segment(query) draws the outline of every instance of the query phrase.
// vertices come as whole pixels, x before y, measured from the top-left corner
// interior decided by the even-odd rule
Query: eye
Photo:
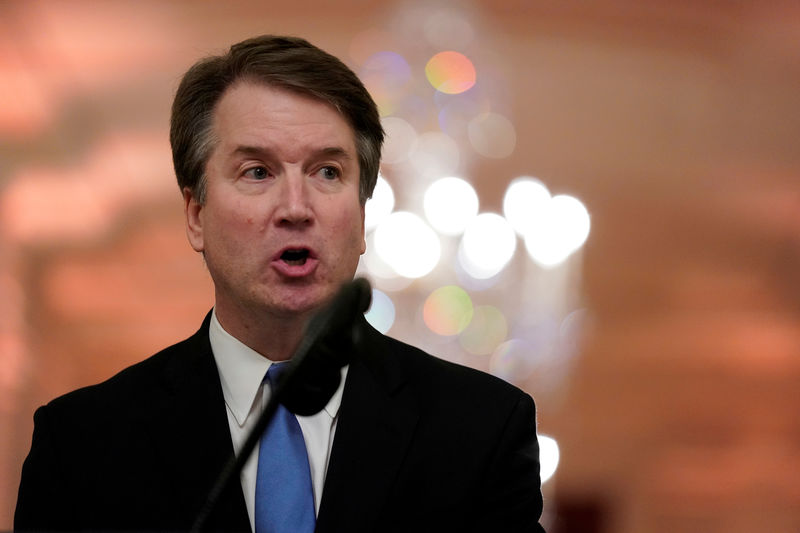
[[[336,167],[332,166],[326,166],[321,168],[318,172],[321,176],[327,180],[332,180],[338,178],[341,174],[340,170]]]
[[[258,167],[253,167],[245,171],[244,175],[252,179],[257,180],[262,180],[268,177],[269,173],[265,167],[261,166],[256,166]]]

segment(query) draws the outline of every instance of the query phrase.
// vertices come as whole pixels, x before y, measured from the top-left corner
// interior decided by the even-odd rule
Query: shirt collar
[[[249,347],[225,331],[213,310],[209,328],[209,337],[212,350],[219,373],[224,399],[239,426],[243,426],[259,394],[264,376],[273,362]],[[348,367],[343,368],[339,386],[323,410],[332,418],[336,418],[340,406]]]

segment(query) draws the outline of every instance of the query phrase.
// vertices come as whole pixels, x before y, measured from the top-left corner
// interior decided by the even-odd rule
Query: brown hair
[[[250,80],[310,96],[333,106],[346,120],[354,131],[360,172],[359,197],[362,205],[371,197],[377,178],[384,135],[376,104],[355,74],[337,58],[314,46],[302,38],[265,35],[234,44],[226,54],[203,59],[194,64],[184,76],[179,86],[172,106],[170,136],[175,171],[179,187],[190,189],[195,199],[202,204],[205,198],[205,167],[216,142],[213,132],[213,112],[225,91],[237,81]]]

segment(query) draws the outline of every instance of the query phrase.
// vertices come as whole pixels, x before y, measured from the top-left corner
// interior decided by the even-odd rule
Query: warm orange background
[[[542,366],[518,383],[538,399],[541,432],[557,438],[563,455],[556,476],[545,485],[545,520],[553,532],[800,532],[800,148],[800,5],[791,1],[565,1],[388,2],[303,0],[288,2],[91,2],[0,2],[0,530],[10,528],[21,465],[30,444],[33,409],[60,393],[98,381],[194,331],[212,302],[211,286],[200,260],[186,244],[168,145],[168,110],[178,78],[194,60],[253,34],[299,34],[355,65],[354,38],[386,34],[399,52],[415,49],[413,29],[441,13],[457,13],[472,22],[479,80],[486,67],[506,84],[517,135],[517,149],[506,159],[473,158],[467,170],[485,208],[497,211],[508,180],[523,173],[540,176],[553,191],[581,197],[592,217],[592,232],[582,253],[560,270],[546,273],[520,264],[501,285],[479,297],[492,304],[526,289],[534,302],[556,286],[588,312],[574,354]],[[419,308],[431,288],[420,280],[397,294],[398,321],[390,333],[436,352],[438,347],[419,320]],[[441,355],[484,369],[489,363],[442,346]]]

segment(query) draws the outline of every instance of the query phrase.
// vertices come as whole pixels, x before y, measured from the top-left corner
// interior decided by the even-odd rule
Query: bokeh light
[[[508,332],[508,325],[505,317],[499,309],[493,306],[475,306],[472,319],[467,327],[459,336],[459,342],[466,351],[474,355],[489,355],[505,340]]]
[[[583,203],[575,197],[568,195],[557,195],[551,199],[551,205],[554,212],[554,217],[558,225],[560,236],[567,244],[571,250],[576,250],[584,244],[590,232],[591,223],[589,214]]]
[[[458,257],[462,267],[470,276],[480,279],[489,278],[499,273],[512,258],[516,248],[516,236],[513,229],[506,219],[496,213],[483,213],[471,219],[464,232],[459,249]]]
[[[425,70],[427,79],[436,90],[449,94],[458,94],[467,91],[476,83],[476,71],[471,61],[461,53],[453,51],[443,51],[433,56],[426,65]]]
[[[370,231],[376,227],[392,212],[395,203],[395,199],[393,191],[389,183],[379,173],[372,197],[365,203],[365,227],[366,231]]]
[[[411,165],[421,178],[435,178],[455,174],[460,160],[460,151],[457,143],[449,136],[441,132],[426,132],[419,136],[414,143],[412,150]]]
[[[533,362],[534,352],[533,346],[528,342],[521,339],[510,339],[497,346],[493,351],[490,359],[489,368],[490,373],[511,383],[520,383],[529,377],[532,373],[535,366]]]
[[[380,223],[375,230],[374,235],[375,251],[398,275],[409,278],[419,278],[429,273],[438,263],[441,253],[441,245],[438,235],[418,216],[412,213],[404,211],[399,211],[391,214]]]
[[[473,317],[473,305],[469,294],[459,286],[449,285],[437,289],[430,294],[423,305],[423,319],[428,328],[435,333],[445,336],[457,335],[469,325]]]
[[[470,121],[475,117],[483,113],[486,106],[486,102],[482,102],[470,96],[473,94],[452,96],[437,92],[434,99],[438,109],[438,120],[439,128],[444,132],[453,137],[463,141],[464,143],[468,142],[468,129]]]
[[[540,462],[540,472],[541,482],[544,483],[550,479],[557,469],[560,458],[560,451],[557,442],[554,438],[539,434],[538,438]]]
[[[574,197],[566,195],[556,195],[548,203],[545,212],[535,225],[527,230],[525,237],[525,246],[531,258],[544,268],[551,268],[558,265],[583,245],[589,234],[590,228],[590,218],[588,212],[582,203]]]
[[[437,112],[435,104],[430,98],[425,98],[412,92],[404,97],[401,101],[397,103],[397,110],[392,116],[401,117],[418,130],[422,127],[430,122],[431,116]]]
[[[384,117],[381,122],[385,132],[385,140],[381,156],[382,163],[391,164],[400,163],[407,160],[411,154],[412,149],[417,139],[417,132],[410,123],[403,119],[398,117],[393,116],[391,117]]]
[[[367,250],[361,257],[361,261],[364,265],[370,276],[382,279],[393,279],[399,277],[396,271],[376,252],[375,239],[375,233],[372,233],[367,236]]]
[[[424,23],[424,32],[426,40],[433,46],[440,48],[464,48],[473,40],[475,31],[469,21],[464,17],[464,13],[460,9],[454,8],[444,8],[429,15]]]
[[[468,136],[471,144],[476,152],[486,157],[498,159],[510,156],[514,151],[516,144],[516,131],[510,120],[500,114],[488,112],[479,115],[471,120],[468,125]]]
[[[424,196],[424,212],[429,223],[439,232],[446,235],[457,235],[462,233],[469,222],[477,215],[479,207],[478,195],[472,185],[460,178],[454,177],[446,177],[433,182],[427,189]]]
[[[405,58],[396,52],[388,51],[380,51],[370,56],[363,64],[359,70],[359,76],[378,106],[381,116],[392,114],[395,110],[397,102],[402,97],[411,78],[411,69]]]
[[[368,277],[372,282],[374,287],[378,288],[383,291],[397,292],[405,289],[415,280],[400,276],[392,267],[385,262],[375,250],[374,239],[374,233],[367,234],[367,251],[361,257],[357,271],[357,275]]]
[[[565,356],[571,356],[577,354],[581,345],[585,332],[591,325],[591,321],[587,309],[583,308],[579,308],[569,313],[564,317],[559,326],[559,335]]]
[[[463,266],[462,252],[460,250],[457,252],[456,259],[452,265],[458,284],[463,287],[471,293],[475,293],[485,291],[495,287],[500,282],[502,277],[500,271],[494,276],[487,278],[476,278],[465,270]]]
[[[504,215],[518,234],[523,236],[539,224],[541,219],[545,216],[550,199],[550,194],[546,186],[534,178],[525,176],[514,179],[509,185],[504,195],[503,206]]]
[[[376,329],[382,333],[387,333],[393,324],[396,316],[395,307],[390,297],[380,290],[372,288],[372,299],[370,307],[367,313],[365,313],[365,317],[370,324]]]

